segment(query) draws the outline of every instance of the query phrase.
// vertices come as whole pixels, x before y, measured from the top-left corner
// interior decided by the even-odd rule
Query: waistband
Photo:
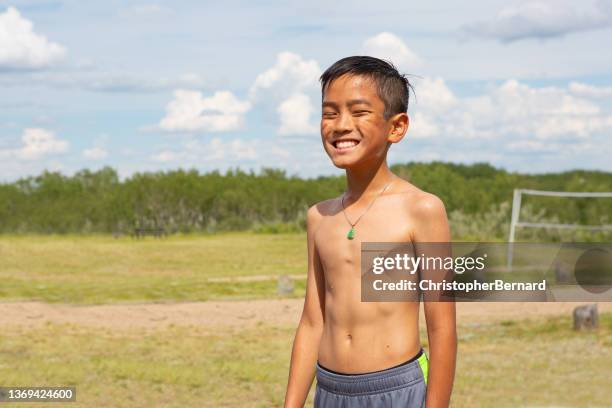
[[[408,386],[425,380],[424,375],[428,375],[421,368],[423,364],[427,364],[427,357],[423,350],[421,355],[417,359],[395,367],[370,373],[358,374],[341,374],[329,371],[324,368],[317,361],[316,368],[317,385],[323,389],[336,394],[355,395],[364,395],[390,391]]]

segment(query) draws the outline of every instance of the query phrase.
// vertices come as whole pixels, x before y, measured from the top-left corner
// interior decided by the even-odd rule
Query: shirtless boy
[[[371,57],[354,56],[339,60],[323,73],[321,133],[323,146],[335,166],[346,170],[347,190],[342,196],[318,203],[310,208],[307,215],[308,273],[304,306],[293,344],[285,407],[303,407],[316,373],[315,408],[345,407],[448,407],[454,378],[456,353],[455,306],[452,302],[424,302],[429,348],[429,362],[421,347],[418,322],[420,302],[361,302],[360,242],[411,242],[416,246],[420,242],[450,242],[450,234],[444,206],[440,199],[393,174],[388,167],[386,158],[389,147],[403,138],[410,124],[407,112],[409,83],[390,63]]]

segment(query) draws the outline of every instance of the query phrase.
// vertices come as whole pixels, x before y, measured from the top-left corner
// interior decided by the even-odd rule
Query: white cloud
[[[9,7],[4,13],[0,14],[0,68],[43,68],[51,65],[62,59],[66,54],[66,50],[63,46],[49,41],[43,36],[34,32],[32,22],[22,17],[17,9],[13,7]]]
[[[46,156],[66,152],[69,147],[69,143],[65,140],[56,139],[54,132],[41,128],[25,128],[21,138],[21,145],[16,148],[6,148],[0,150],[0,157],[7,159],[35,160]]]
[[[457,102],[457,98],[447,86],[445,82],[442,78],[432,78],[426,77],[417,82],[416,103],[417,107],[432,111],[441,112],[446,110],[455,106]]]
[[[316,60],[307,60],[297,54],[289,52],[282,52],[277,55],[277,60],[273,66],[257,76],[249,92],[251,100],[259,104],[264,110],[274,106],[279,119],[278,135],[296,135],[318,133],[317,126],[310,122],[315,109],[313,105],[311,97],[319,92],[319,85],[318,81],[321,74],[321,68]]]
[[[607,1],[585,2],[571,2],[567,0],[561,1],[530,1],[506,7],[500,10],[494,19],[472,23],[464,26],[463,30],[469,34],[497,39],[505,42],[509,42],[529,38],[536,38],[557,37],[574,32],[598,29],[612,26],[612,5]]]
[[[425,114],[421,112],[417,112],[410,121],[408,134],[409,138],[426,139],[434,136],[439,134],[439,127],[432,118]]]
[[[244,114],[251,109],[251,103],[247,101],[241,101],[229,91],[218,91],[212,96],[204,98],[201,92],[186,90],[175,90],[174,99],[166,106],[166,115],[159,123],[159,127],[163,130],[172,132],[181,131],[197,131],[220,132],[238,130],[244,126]]]
[[[486,88],[484,92],[475,96],[461,97],[447,88],[443,81],[426,78],[415,85],[418,102],[411,112],[412,123],[405,140],[391,150],[390,160],[423,160],[435,153],[444,160],[467,163],[484,161],[518,171],[547,171],[553,169],[567,169],[571,167],[592,168],[606,166],[603,157],[609,155],[609,134],[612,130],[612,113],[607,105],[576,95],[571,89],[571,85],[563,87],[533,87],[515,80],[509,80],[497,86]],[[441,95],[437,102],[436,95]]]
[[[511,142],[506,144],[505,148],[513,152],[517,152],[526,154],[541,153],[552,153],[556,151],[561,147],[557,144],[548,143],[538,140],[519,140],[521,141]]]
[[[423,66],[423,60],[405,44],[403,40],[397,36],[389,32],[382,32],[366,40],[363,45],[362,50],[365,54],[374,57],[391,61],[397,67],[403,70],[411,70]]]
[[[283,52],[278,54],[276,62],[272,67],[257,76],[256,79],[250,89],[249,95],[252,100],[260,99],[264,93],[266,97],[270,96],[277,100],[282,100],[293,94],[309,90],[314,90],[318,89],[318,80],[321,73],[321,68],[316,60],[305,60],[300,55],[289,52]]]
[[[277,132],[281,135],[292,135],[315,134],[319,132],[317,125],[311,123],[311,117],[314,111],[314,108],[310,99],[306,94],[298,93],[293,95],[281,103],[277,110],[280,120],[280,126]]]
[[[106,158],[108,155],[108,151],[101,147],[94,147],[87,149],[83,150],[82,155],[86,158],[92,160],[100,160]]]
[[[422,89],[418,84],[416,90],[419,102],[416,106],[414,129],[416,136],[425,137],[438,136],[447,140],[481,140],[500,141],[511,139],[519,146],[527,146],[521,140],[559,141],[561,140],[579,143],[603,132],[612,130],[612,115],[604,112],[600,106],[589,100],[573,95],[570,88],[552,87],[531,87],[516,80],[509,80],[481,95],[472,97],[458,98],[449,89],[447,94],[440,90],[446,87],[441,82],[425,79]],[[441,95],[438,102],[434,95]],[[445,105],[444,109],[440,109],[438,105]]]
[[[255,149],[253,145],[239,139],[235,139],[229,144],[229,148],[232,154],[238,159],[255,159],[258,157]]]
[[[558,137],[571,136],[581,139],[588,139],[593,135],[600,132],[612,130],[612,116],[573,116],[565,116],[546,118],[537,124],[535,131],[536,136],[542,139],[553,139]]]
[[[612,87],[599,87],[577,82],[570,82],[569,89],[572,94],[583,97],[592,98],[606,98],[612,96]]]
[[[257,150],[258,141],[253,139],[245,140],[236,138],[230,141],[225,141],[220,138],[214,137],[206,143],[196,139],[191,139],[184,142],[180,148],[172,150],[163,150],[149,157],[154,161],[161,162],[179,162],[183,165],[193,164],[198,165],[205,163],[218,162],[224,160],[228,160],[232,163],[238,164],[242,160],[256,160],[259,156]]]
[[[591,102],[571,96],[565,89],[556,87],[549,87],[533,88],[521,83],[516,80],[508,80],[491,93],[491,98],[498,102],[503,109],[506,116],[511,117],[524,117],[532,115],[590,115],[600,113],[600,108]]]
[[[162,151],[160,152],[155,154],[151,156],[151,159],[158,162],[169,162],[176,161],[178,160],[180,155],[179,156],[176,152],[170,151]]]

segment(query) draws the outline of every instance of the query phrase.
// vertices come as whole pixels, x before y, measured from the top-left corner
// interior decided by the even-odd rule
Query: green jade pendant
[[[350,241],[351,240],[354,238],[355,232],[354,228],[352,227],[349,231],[347,235],[347,237]]]
[[[371,202],[365,210],[357,219],[354,223],[351,222],[346,213],[344,203],[344,193],[341,198],[342,212],[347,222],[351,227],[347,234],[347,239],[353,240],[355,236],[355,231],[354,227],[359,221],[362,217],[372,206],[378,197],[383,194],[386,189],[393,183],[389,182],[375,198]]]

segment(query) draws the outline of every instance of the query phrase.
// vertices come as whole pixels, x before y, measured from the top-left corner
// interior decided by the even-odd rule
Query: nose
[[[334,131],[337,133],[343,134],[352,132],[354,125],[352,117],[349,113],[344,113],[340,112],[334,124]]]

